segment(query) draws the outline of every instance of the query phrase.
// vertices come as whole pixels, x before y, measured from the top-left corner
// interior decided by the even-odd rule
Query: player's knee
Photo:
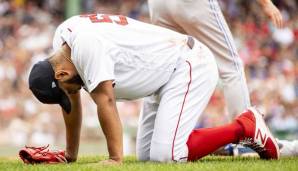
[[[150,159],[150,142],[149,144],[147,143],[143,143],[144,141],[139,140],[141,139],[137,139],[136,148],[136,154],[137,160],[142,161],[149,161]]]
[[[172,160],[171,149],[169,145],[165,145],[157,144],[159,145],[155,144],[157,145],[151,146],[150,153],[150,161],[165,162],[171,162]]]

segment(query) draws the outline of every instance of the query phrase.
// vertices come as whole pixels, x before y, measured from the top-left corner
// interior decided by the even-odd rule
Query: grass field
[[[123,171],[142,170],[147,171],[155,170],[162,171],[180,171],[196,170],[209,171],[213,170],[218,171],[240,171],[244,170],[255,171],[298,171],[298,158],[283,158],[277,161],[266,161],[255,158],[231,157],[219,157],[209,156],[202,159],[196,162],[192,163],[185,163],[181,164],[175,163],[169,164],[165,164],[149,162],[137,162],[135,157],[126,157],[124,163],[120,166],[104,166],[96,163],[97,161],[105,159],[104,157],[92,156],[87,156],[85,157],[81,157],[76,163],[68,164],[46,165],[26,165],[22,163],[19,159],[13,158],[0,158],[0,171],[13,171],[17,170],[22,171],[44,171],[57,170],[61,171],[68,170],[66,171],[87,170],[100,170],[104,171],[106,170],[110,171],[114,170]]]

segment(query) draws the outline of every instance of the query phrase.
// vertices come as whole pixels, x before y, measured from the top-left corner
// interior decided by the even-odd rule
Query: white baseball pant
[[[194,128],[199,118],[206,106],[215,88],[218,81],[218,71],[214,57],[210,50],[204,45],[196,40],[192,51],[189,48],[184,50],[185,54],[178,60],[176,68],[168,82],[153,95],[144,99],[143,107],[138,126],[137,141],[137,151],[136,151],[138,160],[145,161],[151,160],[152,161],[168,162],[175,161],[186,161],[188,154],[187,141],[190,134]]]

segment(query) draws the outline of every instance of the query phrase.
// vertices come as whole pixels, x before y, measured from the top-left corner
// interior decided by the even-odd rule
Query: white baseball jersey
[[[144,23],[122,16],[115,16],[103,14],[90,14],[92,15],[75,16],[65,21],[57,28],[53,42],[53,46],[55,51],[59,49],[65,41],[71,48],[71,59],[83,81],[88,92],[91,92],[100,82],[108,80],[114,80],[116,99],[134,99],[147,96],[153,93],[168,81],[176,65],[177,59],[179,58],[181,49],[185,44],[187,36],[167,29]]]

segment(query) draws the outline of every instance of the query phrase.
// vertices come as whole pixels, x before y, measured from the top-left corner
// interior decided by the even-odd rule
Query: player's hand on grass
[[[264,12],[267,16],[268,17],[269,17],[272,22],[276,27],[281,28],[284,26],[282,15],[278,8],[270,1],[272,0],[263,0],[263,3],[262,1],[261,6]]]

